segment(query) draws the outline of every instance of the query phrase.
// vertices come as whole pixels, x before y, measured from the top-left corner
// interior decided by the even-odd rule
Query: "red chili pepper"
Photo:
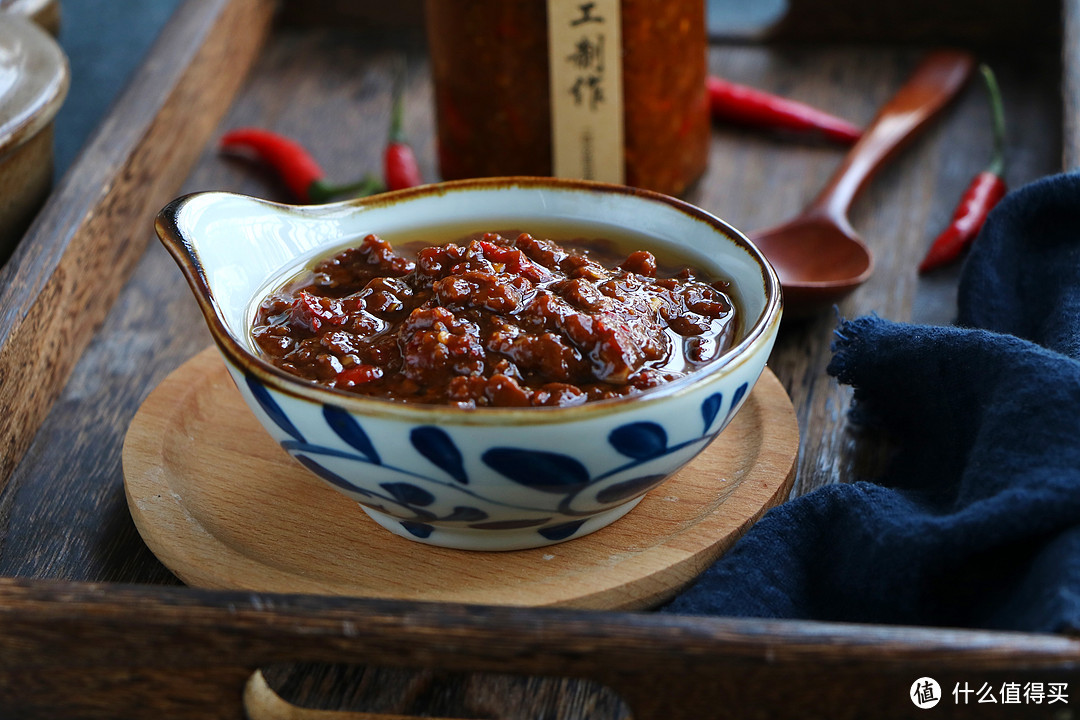
[[[772,129],[816,134],[835,142],[851,144],[858,140],[862,133],[860,129],[847,121],[801,102],[782,97],[713,76],[708,76],[706,81],[711,113],[714,119],[723,120]]]
[[[383,369],[377,366],[366,364],[360,364],[342,370],[335,378],[334,383],[335,387],[354,387],[378,380],[383,376]]]
[[[412,187],[424,184],[415,155],[411,147],[406,141],[403,129],[404,102],[403,98],[404,72],[400,71],[395,79],[393,93],[393,104],[391,112],[391,121],[388,137],[388,143],[384,151],[384,180],[389,191]]]
[[[293,139],[268,130],[244,126],[225,133],[220,140],[220,148],[231,151],[246,150],[273,168],[296,199],[304,203],[326,202],[335,197],[347,194],[358,197],[382,191],[382,185],[375,177],[367,176],[355,183],[344,185],[332,185],[326,182],[323,170],[307,150]]]
[[[949,224],[934,241],[918,268],[921,274],[953,262],[967,249],[977,236],[989,212],[1006,195],[1007,187],[1004,178],[1004,156],[1005,136],[1004,113],[1000,90],[993,73],[988,66],[982,65],[980,69],[984,77],[990,96],[993,117],[994,149],[990,164],[973,179],[962,196]]]

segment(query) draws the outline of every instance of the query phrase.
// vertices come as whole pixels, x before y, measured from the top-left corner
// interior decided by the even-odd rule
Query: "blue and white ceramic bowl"
[[[157,217],[157,232],[187,277],[235,383],[253,412],[281,447],[311,472],[359,503],[374,521],[403,538],[446,547],[482,550],[508,550],[542,546],[586,535],[623,517],[649,491],[701,451],[729,423],[763,370],[782,318],[778,277],[747,238],[719,219],[684,202],[654,193],[618,186],[544,178],[495,178],[438,184],[332,205],[293,207],[227,193],[200,193],[173,200]],[[371,231],[390,241],[435,228],[479,230],[554,224],[588,227],[591,236],[635,234],[645,249],[673,252],[731,281],[743,321],[735,346],[700,372],[635,397],[601,401],[570,408],[456,408],[414,405],[363,397],[315,385],[277,369],[257,356],[249,329],[259,301],[311,260],[356,243]]]

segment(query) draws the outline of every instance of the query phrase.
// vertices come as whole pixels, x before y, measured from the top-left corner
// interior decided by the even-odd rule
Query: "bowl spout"
[[[332,241],[349,235],[342,225],[340,206],[291,206],[225,192],[202,192],[179,197],[162,209],[156,219],[156,231],[161,241],[177,262],[188,281],[208,322],[213,327],[218,326],[242,346],[247,347],[248,314],[251,301],[286,268],[297,267]]]

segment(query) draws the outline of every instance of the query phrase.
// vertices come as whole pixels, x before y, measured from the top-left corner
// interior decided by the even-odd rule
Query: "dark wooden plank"
[[[83,356],[68,385],[0,502],[7,524],[0,552],[0,575],[168,584],[176,581],[150,556],[134,531],[124,503],[119,456],[124,431],[139,402],[164,375],[210,342],[195,304],[172,260],[153,242]],[[302,139],[335,179],[346,180],[377,168],[388,115],[391,71],[400,56],[408,62],[407,125],[429,178],[435,175],[430,89],[423,46],[410,32],[286,27],[277,29],[217,131],[244,124],[262,124]],[[949,321],[955,280],[918,280],[913,266],[936,228],[951,212],[952,199],[981,164],[989,147],[984,95],[973,85],[947,114],[874,182],[855,209],[854,221],[879,253],[879,275],[840,308],[847,315],[874,310],[893,318]],[[285,662],[266,670],[270,685],[291,701],[325,709],[483,717],[616,718],[624,714],[617,694],[580,679],[540,678],[525,680],[498,675],[456,672],[464,667],[408,669]],[[715,128],[711,169],[690,199],[750,230],[792,213],[813,196],[839,162],[845,150],[721,126]],[[914,67],[920,50],[840,46],[827,48],[715,46],[709,68],[730,78],[793,95],[865,122]],[[844,419],[849,393],[824,374],[834,317],[829,313],[807,323],[785,327],[771,363],[795,400],[804,434],[798,493],[872,472],[886,446],[858,441]],[[1048,71],[1030,88],[1027,67],[1004,64],[1000,72],[1010,108],[1014,184],[1054,169],[1059,151],[1056,110],[1042,95],[1056,86],[1052,57],[1034,66]],[[182,190],[225,189],[285,200],[284,189],[255,165],[219,156],[209,142]]]
[[[1073,170],[1080,167],[1080,2],[1076,0],[1063,0],[1061,50],[1063,114],[1063,146],[1062,169]]]
[[[837,38],[858,42],[923,43],[991,46],[1004,41],[1017,46],[1034,46],[1057,43],[1061,4],[1056,0],[1028,0],[1022,13],[1012,0],[996,0],[940,2],[936,0],[907,0],[903,2],[863,2],[859,0],[787,0],[787,11],[779,22],[765,31],[765,39],[824,43],[835,42]]]
[[[8,521],[0,574],[140,582],[143,563],[124,560],[140,543],[132,536],[122,492],[119,450],[129,419],[144,396],[165,374],[210,342],[193,301],[171,259],[154,243],[84,356],[63,396],[0,502]],[[422,47],[393,34],[358,35],[350,30],[280,30],[260,60],[220,128],[260,123],[304,139],[334,178],[347,179],[377,169],[388,110],[391,67],[404,52],[410,71],[407,130],[414,139],[428,177],[435,176],[429,84]],[[847,315],[873,311],[895,319],[946,322],[951,318],[954,280],[916,277],[913,266],[970,175],[977,171],[989,149],[985,96],[974,84],[947,114],[876,180],[856,206],[854,220],[878,254],[879,274],[839,309]],[[743,129],[716,127],[711,168],[691,199],[746,229],[764,226],[792,213],[813,196],[842,158],[843,149],[779,139]],[[865,121],[914,66],[920,52],[907,50],[716,47],[710,68],[735,79],[786,92]],[[785,327],[771,364],[795,401],[804,433],[799,492],[855,476],[853,441],[843,419],[848,393],[825,374],[834,316],[827,312],[818,319]],[[1055,81],[1053,73],[1037,73],[1044,83],[1029,89],[1028,68],[1003,67],[1000,72],[1010,106],[1013,184],[1053,170],[1058,149],[1054,108],[1039,99]],[[257,166],[218,156],[210,142],[183,190],[226,189],[286,200],[283,189]]]
[[[778,10],[775,18],[751,2],[725,4],[726,0],[710,0],[707,4],[719,18],[710,22],[710,33],[715,39],[729,41],[834,43],[838,41],[853,42],[923,43],[992,46],[1004,38],[1018,46],[1058,44],[1061,4],[1056,0],[1033,0],[1024,4],[1024,12],[1018,12],[1014,0],[954,0],[944,3],[933,0],[909,0],[905,2],[876,3],[859,0],[790,0],[765,4]],[[377,26],[395,28],[417,27],[423,22],[424,0],[404,0],[391,4],[358,3],[351,0],[321,0],[317,4],[300,0],[283,0],[282,19],[300,25],[347,25],[357,28]],[[724,27],[723,18],[735,18],[740,21],[736,27]],[[762,26],[744,20],[762,18]]]
[[[946,224],[967,182],[988,163],[992,143],[986,90],[976,81],[971,83],[948,110],[875,178],[853,207],[852,223],[876,254],[875,276],[836,309],[842,317],[873,313],[895,320],[925,323],[950,323],[954,317],[957,268],[925,277],[916,274],[916,265],[933,237]],[[709,71],[744,83],[789,95],[865,124],[906,77],[922,54],[920,48],[884,48],[855,45],[808,49],[798,44],[765,48],[713,47]],[[691,200],[748,231],[772,225],[792,215],[813,198],[839,164],[844,149],[770,137],[751,130],[715,126],[711,166]],[[888,447],[859,442],[844,418],[851,391],[825,374],[836,314],[828,312],[803,323],[785,323],[770,363],[793,399],[804,436],[795,495],[829,483],[873,476]],[[1008,119],[1008,181],[1013,188],[1060,168],[1061,108],[1058,104],[1059,60],[1051,47],[1018,56],[1011,53],[979,56],[995,68],[1003,87]]]
[[[360,720],[368,720],[367,713],[376,714],[379,720],[385,715],[413,718],[433,715],[460,718],[544,718],[548,720],[602,720],[607,718],[622,720],[631,716],[626,704],[614,690],[598,682],[577,677],[518,675],[507,672],[469,672],[463,669],[404,668],[353,664],[297,663],[264,667],[262,674],[267,690],[260,696],[261,704],[270,707],[269,717],[302,720],[292,714],[298,708],[318,712],[343,712],[366,713]]]
[[[270,16],[270,0],[220,0],[187,3],[179,12],[112,113],[89,144],[77,166],[63,180],[0,275],[0,457],[0,487],[19,460],[74,365],[142,253],[154,211],[176,191],[207,135],[216,125],[263,40]]]
[[[350,26],[355,29],[370,28],[374,26],[396,30],[409,29],[420,30],[423,20],[423,0],[399,0],[393,3],[369,3],[352,0],[321,0],[315,4],[307,0],[283,0],[280,18],[283,22],[297,26]]]
[[[0,575],[126,582],[176,582],[147,551],[134,529],[125,502],[119,453],[129,421],[147,393],[170,371],[211,341],[185,282],[171,259],[155,239],[140,259],[113,308],[76,365],[69,382],[0,499]],[[395,62],[406,52],[410,77],[406,130],[413,138],[427,176],[434,176],[433,133],[421,44],[400,34],[359,36],[351,30],[280,31],[251,72],[251,79],[213,135],[233,126],[256,123],[270,126],[308,141],[330,175],[345,179],[378,170],[390,111],[390,83]],[[175,192],[220,188],[285,200],[284,188],[257,166],[232,158],[219,157],[212,142],[199,146],[198,169]],[[291,88],[288,94],[280,92],[282,82]],[[149,224],[142,233],[153,237]]]
[[[44,582],[0,580],[0,706],[19,717],[184,718],[240,718],[240,689],[257,668],[283,662],[373,663],[386,666],[586,678],[608,686],[625,699],[635,720],[712,717],[722,707],[725,717],[894,718],[911,716],[906,693],[915,678],[928,675],[950,688],[952,682],[1063,682],[1080,670],[1080,641],[1047,636],[828,624],[504,608]],[[955,717],[1011,717],[1010,710],[974,705],[956,707]],[[1029,716],[1053,717],[1058,708],[1043,706]]]
[[[0,707],[25,709],[19,717],[241,716],[233,701],[254,667],[266,667],[270,685],[291,701],[318,708],[467,717],[623,718],[627,701],[637,717],[713,717],[718,709],[836,717],[905,717],[912,706],[880,698],[906,691],[916,676],[940,671],[939,680],[1009,680],[1049,681],[1077,668],[1074,645],[1052,638],[978,633],[591,614],[583,616],[446,607],[435,609],[302,598],[207,594],[183,589],[65,586],[0,580]],[[123,235],[122,264],[137,266],[96,334],[108,297],[96,298],[74,339],[92,336],[60,397],[0,498],[0,576],[168,584],[176,581],[142,546],[126,511],[119,460],[123,434],[137,405],[164,375],[210,342],[194,303],[173,263],[155,241],[142,253],[151,232],[147,225]],[[422,41],[413,30],[286,25],[275,30],[224,119],[193,130],[205,139],[238,124],[260,124],[294,135],[309,145],[334,179],[346,180],[377,168],[388,116],[391,68],[402,55],[408,60],[407,126],[428,177],[435,177],[431,93]],[[845,316],[874,311],[893,319],[946,322],[952,318],[955,275],[917,278],[915,262],[990,149],[985,96],[974,84],[940,122],[875,179],[852,216],[879,256],[878,275],[839,309]],[[864,123],[903,80],[921,54],[918,47],[773,45],[713,47],[709,60],[713,73],[795,96]],[[717,126],[708,175],[689,198],[750,231],[792,214],[814,195],[838,163],[844,150]],[[888,446],[860,438],[843,418],[850,394],[824,374],[835,317],[830,314],[784,329],[770,364],[795,400],[804,437],[797,492],[873,474]],[[1016,185],[1059,168],[1062,147],[1056,47],[988,55],[1003,80],[1010,121],[1010,183]],[[184,150],[198,156],[194,171],[176,191],[226,189],[285,200],[284,189],[254,165],[219,157],[210,143],[181,134]],[[41,293],[61,265],[25,256],[18,269],[25,287]],[[13,667],[4,660],[31,652],[66,662]],[[95,144],[94,163],[132,169]],[[253,14],[260,4],[235,1],[186,7],[242,8]],[[169,104],[168,123],[181,123],[186,107]],[[972,717],[994,717],[981,706],[973,706]],[[505,672],[553,675],[525,679]]]

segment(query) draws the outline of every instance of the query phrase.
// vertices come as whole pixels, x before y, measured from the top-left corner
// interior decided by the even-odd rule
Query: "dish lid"
[[[55,36],[59,32],[60,17],[61,13],[58,0],[0,0],[0,11],[17,14],[29,18]]]
[[[12,13],[0,13],[0,155],[6,154],[35,135],[53,120],[67,94],[70,76],[67,58],[57,43],[51,36],[32,21]]]

